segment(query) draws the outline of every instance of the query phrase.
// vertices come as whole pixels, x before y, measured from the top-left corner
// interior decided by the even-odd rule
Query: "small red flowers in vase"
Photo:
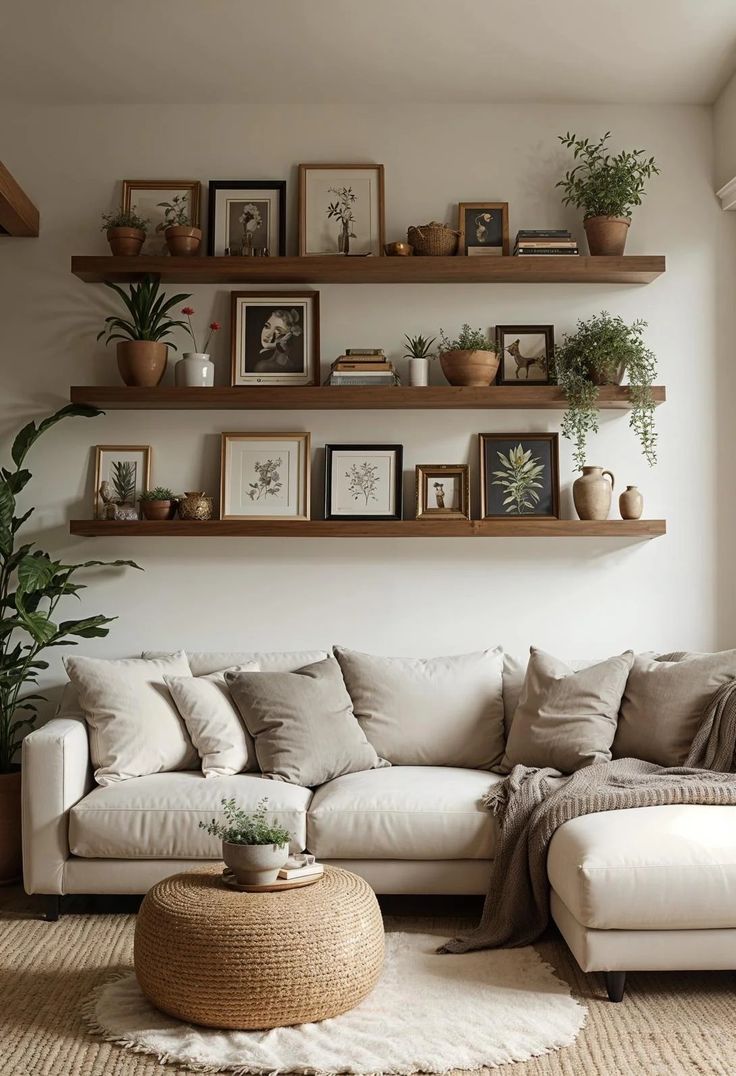
[[[180,312],[188,319],[185,328],[191,337],[194,347],[193,351],[184,353],[182,359],[177,362],[175,369],[175,382],[178,387],[214,387],[214,365],[211,361],[208,350],[213,335],[221,329],[221,325],[215,321],[210,322],[202,350],[198,349],[197,339],[191,319],[195,314],[195,310],[191,307],[185,305]]]

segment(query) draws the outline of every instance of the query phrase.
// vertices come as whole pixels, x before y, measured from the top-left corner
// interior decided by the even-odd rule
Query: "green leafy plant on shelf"
[[[268,797],[263,797],[252,814],[238,807],[234,798],[220,800],[225,819],[224,823],[213,818],[208,824],[200,820],[199,827],[211,835],[229,843],[245,845],[283,845],[289,842],[291,838],[289,831],[279,824],[270,822],[267,818]]]
[[[39,656],[50,647],[77,645],[76,638],[101,638],[108,634],[108,625],[115,619],[102,615],[58,621],[56,615],[58,604],[68,597],[78,597],[85,586],[75,580],[76,573],[83,569],[97,567],[140,567],[130,560],[100,561],[96,560],[75,564],[67,564],[34,547],[34,542],[18,542],[18,532],[34,512],[33,507],[18,515],[16,500],[33,477],[25,465],[27,454],[39,437],[61,420],[71,416],[91,418],[103,413],[96,408],[71,404],[37,423],[31,421],[18,433],[11,447],[12,466],[0,468],[0,775],[12,772],[14,757],[25,735],[35,726],[39,702],[45,701],[44,696],[32,690],[38,683],[38,675],[50,665]]]
[[[412,337],[405,333],[404,358],[424,358],[431,359],[435,357],[432,348],[436,341],[436,337],[428,340],[423,335],[419,335]]]
[[[169,312],[173,307],[189,298],[190,294],[178,294],[168,298],[165,293],[160,293],[160,280],[148,273],[141,282],[131,284],[128,293],[113,282],[105,281],[105,285],[111,289],[120,297],[130,318],[126,319],[117,315],[108,316],[105,320],[106,327],[97,336],[98,341],[104,337],[106,345],[115,340],[160,341],[169,336],[175,328],[188,328],[184,321],[171,318]],[[168,343],[172,350],[177,350],[176,344]]]
[[[157,225],[156,231],[161,232],[172,226],[191,227],[193,223],[190,210],[188,195],[174,195],[171,200],[158,203],[157,206],[164,209],[164,220]]]
[[[136,213],[135,207],[125,210],[119,210],[112,212],[102,214],[102,222],[101,231],[106,231],[116,228],[127,228],[134,229],[146,232],[150,224],[150,220],[141,217]]]
[[[498,348],[496,342],[489,339],[488,334],[481,329],[474,330],[466,322],[461,328],[460,332],[456,338],[452,340],[448,338],[443,329],[440,329],[440,350],[445,353],[454,351],[475,350],[497,352]]]
[[[113,461],[111,469],[111,482],[114,494],[114,499],[121,504],[129,504],[134,502],[136,487],[136,470],[134,464],[128,461]]]
[[[645,150],[622,151],[615,155],[607,151],[607,144],[611,134],[609,130],[596,142],[569,132],[558,137],[562,144],[573,151],[574,160],[578,162],[556,185],[564,191],[563,203],[583,210],[585,218],[600,216],[629,218],[633,208],[639,206],[648,180],[660,171],[653,157],[645,157]]]
[[[143,492],[141,496],[141,500],[148,501],[169,501],[175,499],[175,495],[172,490],[166,487],[158,486],[150,490]]]
[[[599,431],[598,399],[601,385],[621,383],[624,373],[628,374],[629,390],[632,407],[629,424],[639,439],[643,456],[652,467],[657,461],[654,401],[652,390],[657,370],[655,354],[645,345],[643,334],[647,322],[638,319],[628,326],[620,316],[613,316],[604,311],[586,320],[579,320],[575,333],[566,334],[554,353],[557,381],[567,397],[568,405],[562,424],[562,435],[573,442],[575,466],[581,469],[586,462],[586,448],[588,436]]]
[[[522,514],[532,512],[540,500],[538,490],[543,489],[543,483],[538,480],[544,474],[544,465],[538,458],[534,457],[531,449],[526,451],[521,444],[510,450],[507,455],[497,450],[500,467],[492,472],[493,478],[492,485],[500,487],[504,495],[503,507],[507,513]]]

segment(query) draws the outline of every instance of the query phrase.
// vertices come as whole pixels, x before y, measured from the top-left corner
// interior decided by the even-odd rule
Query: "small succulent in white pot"
[[[199,826],[211,835],[222,839],[222,858],[240,885],[267,885],[275,882],[288,857],[291,834],[282,826],[267,819],[268,797],[263,797],[252,814],[238,807],[234,798],[221,800],[224,823],[213,818],[209,823],[200,822]]]

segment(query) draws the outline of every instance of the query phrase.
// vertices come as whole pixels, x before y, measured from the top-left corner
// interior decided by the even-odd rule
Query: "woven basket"
[[[408,242],[413,246],[415,255],[424,256],[451,256],[456,254],[459,232],[452,229],[446,224],[433,221],[425,225],[419,226],[409,226],[408,231]]]

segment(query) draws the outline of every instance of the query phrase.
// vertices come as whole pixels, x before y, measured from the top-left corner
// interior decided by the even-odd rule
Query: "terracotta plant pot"
[[[491,385],[498,369],[500,359],[498,354],[492,351],[480,350],[456,350],[440,354],[440,363],[444,374],[450,385],[457,386],[478,387]]]
[[[184,226],[171,226],[165,229],[164,235],[171,256],[192,256],[198,254],[203,232],[199,228]]]
[[[141,506],[143,517],[148,520],[168,520],[173,519],[176,508],[176,501],[172,500],[159,500],[141,499]]]
[[[238,883],[242,885],[268,885],[276,882],[279,870],[284,866],[289,854],[289,843],[281,845],[247,845],[231,843],[223,840],[222,845],[223,860],[232,871]]]
[[[623,255],[631,219],[618,217],[602,216],[596,216],[585,219],[584,223],[590,255],[595,256],[618,256]]]
[[[106,234],[113,256],[135,256],[139,254],[145,239],[145,232],[139,229],[124,227],[109,228]]]
[[[22,873],[21,828],[21,773],[19,768],[9,773],[0,774],[0,885],[8,884],[19,879]]]
[[[612,495],[615,483],[613,473],[598,466],[591,466],[585,465],[582,476],[576,479],[572,488],[574,504],[578,515],[581,520],[607,520],[610,512]],[[610,484],[606,479],[606,474],[610,479]]]
[[[119,371],[124,382],[127,386],[144,387],[158,387],[165,373],[167,364],[167,345],[158,342],[133,340],[117,342],[117,359]]]

